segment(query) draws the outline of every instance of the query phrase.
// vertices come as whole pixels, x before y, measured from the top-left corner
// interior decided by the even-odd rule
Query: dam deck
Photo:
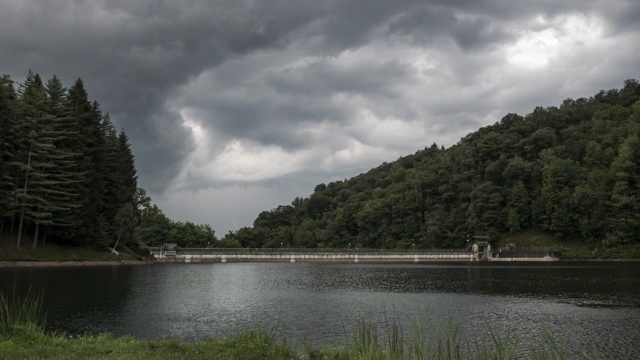
[[[216,252],[200,253],[178,252],[167,255],[161,252],[153,253],[155,259],[161,262],[194,263],[216,263],[239,262],[337,262],[345,263],[374,262],[415,262],[461,261],[465,262],[476,261],[553,261],[558,259],[550,257],[530,258],[482,258],[471,252],[405,252],[395,253],[383,252],[377,253],[357,252],[330,252],[326,253],[320,252],[260,252],[254,253],[240,252],[236,253],[230,252]]]

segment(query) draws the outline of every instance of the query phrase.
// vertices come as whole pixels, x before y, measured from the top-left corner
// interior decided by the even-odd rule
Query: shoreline
[[[156,260],[152,261],[144,260],[89,260],[85,261],[0,261],[0,268],[21,267],[76,267],[99,266],[116,266],[139,265],[147,265],[167,263],[180,263],[189,264],[188,262],[168,261],[160,261]],[[631,259],[562,259],[553,262],[567,263],[576,262],[639,262],[640,259],[629,258]],[[461,262],[465,261],[445,259],[434,260],[436,261],[424,261],[420,263],[437,262],[446,262],[450,261]],[[351,261],[328,261],[314,261],[319,262],[351,263]],[[388,263],[391,261],[366,261],[366,263]],[[191,264],[214,263],[220,262],[191,262]],[[274,262],[272,261],[251,261],[249,262],[262,263]],[[466,261],[470,263],[476,263],[476,261]],[[237,261],[230,261],[231,264]],[[400,263],[407,263],[405,260]]]
[[[157,264],[156,260],[152,262],[144,260],[88,260],[86,261],[0,261],[0,268],[13,267],[55,267],[62,266],[71,267],[76,266],[80,267],[91,266],[111,266],[134,265],[144,265]]]

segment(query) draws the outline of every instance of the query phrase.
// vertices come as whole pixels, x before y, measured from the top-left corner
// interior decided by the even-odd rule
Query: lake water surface
[[[569,353],[584,350],[601,358],[640,358],[640,262],[555,262],[550,263],[442,263],[396,264],[264,263],[169,264],[136,266],[0,268],[0,290],[6,294],[24,294],[30,286],[37,291],[44,290],[48,329],[74,334],[109,332],[117,336],[126,334],[141,338],[174,338],[190,341],[211,337],[228,337],[247,329],[273,330],[296,346],[309,343],[317,347],[344,344],[361,316],[383,328],[394,317],[403,324],[407,339],[417,316],[422,318],[428,334],[438,322],[442,327],[449,319],[458,326],[465,340],[487,339],[489,328],[498,335],[511,334],[524,350],[544,342],[545,329],[551,330]]]

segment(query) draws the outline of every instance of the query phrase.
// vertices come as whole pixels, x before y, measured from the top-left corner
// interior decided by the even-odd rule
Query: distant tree
[[[611,172],[615,180],[611,196],[612,214],[610,217],[610,224],[611,231],[606,238],[609,245],[622,244],[628,244],[634,242],[640,242],[640,203],[640,164],[638,160],[640,157],[640,137],[637,135],[630,135],[621,146],[618,156],[611,166]]]
[[[510,233],[515,233],[521,230],[529,228],[531,225],[531,214],[530,199],[526,188],[524,184],[520,179],[513,186],[508,196],[506,211],[507,213],[507,227]]]
[[[611,204],[611,191],[613,179],[606,170],[594,169],[589,174],[586,179],[577,186],[573,192],[571,202],[576,205],[574,210],[578,219],[580,236],[586,241],[593,242],[604,239],[609,231],[609,219],[612,213]]]
[[[542,191],[540,196],[537,200],[538,204],[538,209],[542,227],[543,229],[551,232],[559,237],[570,237],[575,236],[578,232],[578,219],[575,206],[572,202],[572,194],[577,186],[581,181],[583,177],[583,169],[576,165],[573,161],[554,157],[547,160],[548,161],[543,168],[543,176]]]
[[[156,204],[149,204],[141,210],[138,225],[135,229],[134,235],[137,241],[148,246],[158,246],[171,241],[169,237],[169,233],[172,227],[171,221]]]
[[[467,211],[468,221],[468,226],[474,233],[495,235],[504,231],[503,227],[504,221],[503,217],[504,199],[501,193],[501,189],[489,182],[486,182],[475,188],[471,194],[471,203]]]

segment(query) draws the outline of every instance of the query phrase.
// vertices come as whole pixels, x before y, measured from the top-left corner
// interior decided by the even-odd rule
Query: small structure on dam
[[[491,238],[488,236],[469,236],[467,239],[467,246],[464,251],[472,251],[474,259],[483,261],[490,260],[493,256],[491,250],[491,246],[490,242]]]
[[[175,243],[164,243],[160,248],[160,256],[166,258],[172,258],[176,257],[178,248],[178,245]]]

